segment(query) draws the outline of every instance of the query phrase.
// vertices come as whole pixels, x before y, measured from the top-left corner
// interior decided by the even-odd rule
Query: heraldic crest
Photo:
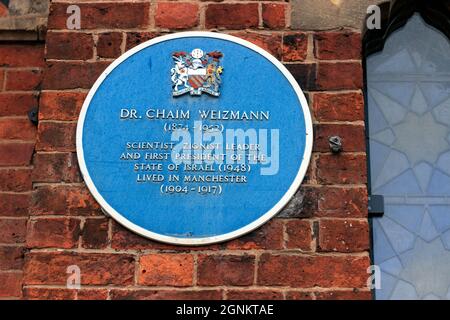
[[[223,68],[220,64],[220,59],[223,55],[221,52],[217,51],[206,53],[200,49],[194,49],[190,54],[183,51],[173,52],[172,57],[174,60],[174,66],[171,70],[172,90],[173,96],[179,96],[188,92],[192,95],[200,95],[204,92],[216,97],[220,96],[219,88],[221,81],[221,75],[223,71]]]

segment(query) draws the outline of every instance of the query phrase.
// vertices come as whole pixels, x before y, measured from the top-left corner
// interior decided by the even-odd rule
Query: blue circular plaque
[[[261,48],[233,36],[207,32],[186,32],[159,37],[133,48],[111,64],[95,83],[84,103],[77,126],[77,153],[81,171],[88,188],[107,214],[124,226],[145,237],[168,243],[186,245],[198,245],[214,243],[238,237],[264,224],[284,207],[299,187],[307,169],[312,149],[312,123],[306,99],[293,77],[279,61]]]

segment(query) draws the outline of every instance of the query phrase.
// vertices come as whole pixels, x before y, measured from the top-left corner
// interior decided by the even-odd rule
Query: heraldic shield
[[[173,96],[179,96],[189,92],[192,95],[200,95],[204,92],[216,97],[220,95],[219,89],[221,82],[221,75],[223,72],[223,68],[220,64],[220,59],[223,55],[221,52],[217,51],[210,52],[205,54],[203,50],[199,49],[194,49],[190,54],[183,51],[173,52],[172,57],[174,60],[174,66],[171,70],[172,90]]]

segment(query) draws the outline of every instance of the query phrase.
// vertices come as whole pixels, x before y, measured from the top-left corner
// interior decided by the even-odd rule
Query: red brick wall
[[[66,30],[66,8],[70,3],[53,1],[50,10],[46,48],[46,65],[40,101],[39,122],[32,174],[33,190],[30,201],[29,220],[25,231],[26,208],[11,211],[14,220],[2,219],[2,224],[12,224],[17,231],[2,242],[26,244],[27,248],[24,271],[23,294],[25,298],[118,299],[194,298],[199,299],[290,299],[371,298],[366,283],[369,260],[369,230],[367,218],[366,163],[360,46],[361,42],[359,30],[338,30],[326,32],[290,30],[290,3],[279,1],[141,1],[79,1],[82,17],[80,30]],[[244,38],[269,51],[288,67],[307,94],[314,119],[315,133],[314,150],[307,177],[293,202],[280,216],[248,235],[223,244],[191,248],[171,246],[144,239],[126,230],[104,215],[89,193],[78,172],[75,150],[75,126],[82,102],[92,84],[106,66],[126,50],[157,35],[182,30],[217,30]],[[28,177],[31,173],[28,156],[0,159],[10,167],[9,161],[19,161],[10,169],[1,169],[2,175],[17,175],[15,180],[0,178],[1,188],[24,192],[24,197],[29,196],[31,187]],[[77,264],[81,270],[82,290],[66,289],[66,267]],[[343,137],[344,152],[338,155],[331,154],[327,142],[330,134]],[[19,295],[20,271],[7,276],[12,286],[16,286],[15,295]],[[9,133],[6,138],[33,140],[34,134],[31,127],[26,138]],[[21,264],[12,262],[7,268],[20,270]],[[13,99],[3,92],[2,99]],[[19,130],[18,134],[24,134],[28,130]]]
[[[32,191],[32,160],[36,137],[36,127],[29,120],[27,114],[32,107],[37,107],[44,60],[44,45],[38,44],[0,43],[0,298],[20,298],[22,294],[22,271],[24,259],[29,204]]]

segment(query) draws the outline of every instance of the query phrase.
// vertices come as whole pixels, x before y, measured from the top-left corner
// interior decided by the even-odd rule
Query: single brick
[[[1,104],[0,112],[0,116],[27,116],[29,110],[33,107],[38,107],[38,96],[33,93],[9,93],[3,92],[5,93],[0,93],[0,106]]]
[[[316,215],[320,217],[330,217],[353,218],[367,217],[368,213],[367,187],[354,187],[350,188],[336,187],[325,187],[320,189],[320,195],[318,198],[318,211]]]
[[[232,4],[225,3],[227,4],[209,4],[206,9],[205,16],[205,22],[206,28],[216,28],[237,29],[254,28],[258,27],[259,22],[258,3]]]
[[[74,248],[78,246],[78,241],[80,234],[80,220],[72,218],[41,218],[30,220],[27,231],[27,246],[30,248]]]
[[[358,89],[362,89],[363,85],[363,80],[362,65],[358,62],[342,62],[334,63],[326,62],[322,62],[318,64],[317,79],[317,88],[320,90],[342,90],[346,89],[351,90]]]
[[[276,29],[280,29],[285,27],[286,23],[285,19],[286,11],[286,5],[282,3],[262,3],[262,12],[263,26],[267,28]]]
[[[299,32],[294,33],[288,33],[283,36],[282,59],[285,62],[296,62],[303,61],[307,58],[308,42],[308,38],[307,34]]]
[[[258,285],[277,286],[286,286],[303,288],[322,287],[338,287],[347,288],[351,287],[360,288],[366,287],[367,275],[366,271],[370,264],[370,260],[368,256],[328,256],[324,255],[316,256],[312,256],[264,253],[259,259],[258,278]]]
[[[245,286],[253,284],[255,256],[246,254],[244,255],[201,255],[198,259],[198,284],[206,286],[230,285],[237,286]]]
[[[15,193],[0,193],[0,216],[23,217],[28,215],[29,204],[30,200],[30,194],[26,193],[25,194]]]
[[[370,246],[369,226],[367,221],[353,220],[335,220],[325,219],[319,221],[319,234],[318,251],[357,252],[368,250]]]
[[[10,272],[6,273],[0,272],[0,298],[20,298],[22,294],[22,273],[18,272],[13,272],[15,273]]]
[[[316,90],[316,75],[317,65],[314,63],[296,63],[294,64],[289,64],[285,65],[286,67],[291,73],[302,89],[303,90]]]
[[[36,134],[36,126],[32,124],[28,118],[0,118],[0,139],[4,139],[11,140],[15,139],[24,140],[35,140]]]
[[[155,19],[155,23],[157,27],[171,29],[185,29],[194,27],[198,25],[199,19],[199,8],[198,4],[193,3],[167,2],[161,2],[157,4]]]
[[[0,45],[0,67],[44,67],[44,45],[15,44],[7,44],[5,43]]]
[[[50,122],[40,122],[38,129],[38,138],[36,146],[36,150],[41,151],[76,151],[75,143],[76,123]]]
[[[361,92],[356,92],[354,93],[315,93],[313,99],[313,110],[316,120],[321,121],[364,121],[364,98]]]
[[[108,244],[108,232],[109,226],[108,219],[104,218],[98,219],[88,218],[85,222],[82,232],[82,247],[90,249],[100,249],[105,248]]]
[[[39,90],[42,79],[42,70],[16,70],[12,69],[7,71],[6,91],[28,91]]]
[[[123,39],[122,33],[116,32],[110,32],[106,33],[100,33],[97,43],[97,53],[98,57],[103,58],[118,58],[121,54],[121,47]]]
[[[20,243],[24,243],[26,235],[26,223],[27,223],[26,219],[16,219],[0,218],[0,230],[2,230],[0,234],[0,243],[6,243],[11,244]]]
[[[289,249],[299,249],[303,251],[313,251],[313,223],[309,220],[291,220],[286,222],[286,230],[287,238],[286,247]]]
[[[138,283],[142,285],[150,285],[187,286],[191,286],[193,283],[194,261],[193,256],[189,254],[149,254],[141,257],[139,263],[139,270]]]
[[[12,169],[14,168],[0,168],[0,191],[10,191],[19,192],[28,191],[32,189],[31,174],[32,170],[28,168]]]
[[[317,178],[320,184],[365,184],[367,181],[366,156],[361,154],[353,155],[355,154],[341,154],[337,155],[331,154],[321,154],[318,158],[316,166],[317,166]]]
[[[315,44],[315,55],[318,59],[325,60],[361,60],[361,56],[362,52],[361,47],[362,42],[360,33],[348,31],[344,31],[340,32],[322,32],[314,34]]]
[[[21,246],[0,246],[0,270],[22,270],[24,260],[24,256],[25,248]]]
[[[315,133],[314,136],[314,141],[313,152],[330,152],[329,139],[332,136],[339,136],[342,140],[342,152],[365,152],[366,148],[365,129],[366,128],[362,125],[342,124],[318,124],[314,126]]]
[[[29,143],[17,142],[0,142],[0,166],[25,166],[30,165],[34,149],[34,142]]]
[[[72,60],[87,60],[93,58],[93,52],[94,42],[91,34],[76,32],[48,32],[46,37],[47,51],[46,58],[49,59]]]
[[[45,91],[41,93],[39,111],[39,120],[77,120],[83,103],[88,93],[80,92],[63,92]]]

